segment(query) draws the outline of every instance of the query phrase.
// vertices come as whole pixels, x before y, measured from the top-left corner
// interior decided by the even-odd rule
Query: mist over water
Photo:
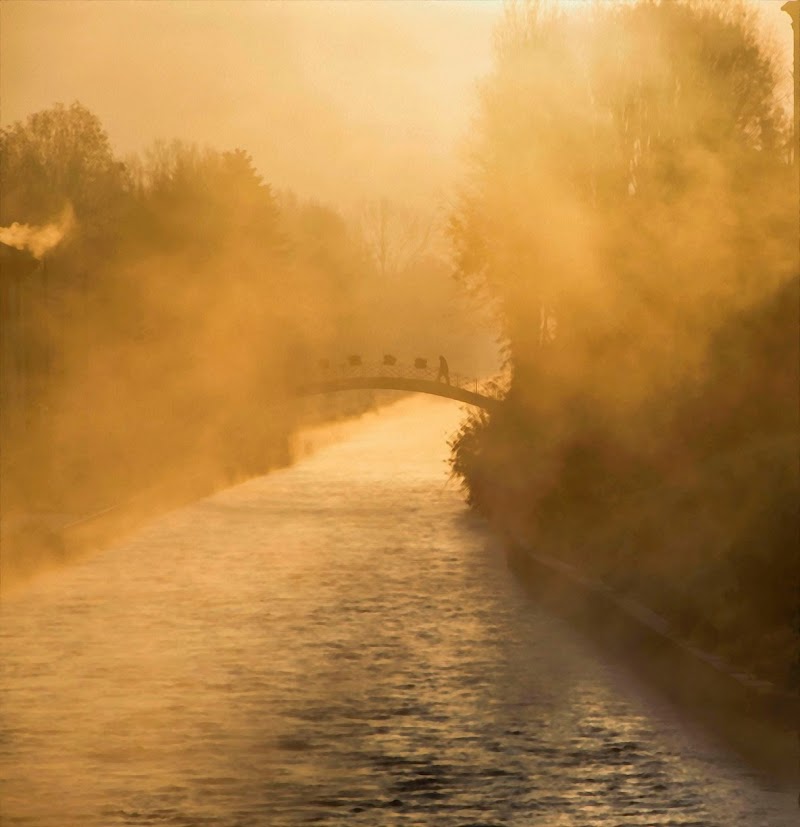
[[[771,827],[794,824],[793,795],[769,791],[633,681],[622,668],[604,662],[560,622],[538,612],[512,580],[500,548],[447,481],[445,439],[462,415],[453,403],[409,400],[367,419],[348,436],[289,468],[241,485],[165,516],[100,556],[50,576],[1,608],[0,796],[3,825],[186,825],[404,824],[605,825],[685,825]]]
[[[0,815],[1,824],[58,827],[333,824],[780,827],[796,817],[796,798],[745,767],[615,662],[527,598],[508,572],[500,537],[509,536],[658,621],[672,641],[744,676],[781,710],[800,686],[800,514],[800,284],[796,191],[800,146],[791,118],[790,28],[778,4],[746,0],[518,0],[514,2],[4,2],[0,9]],[[448,402],[390,397],[375,374],[421,388],[485,404],[467,412]],[[787,717],[763,723],[765,754],[783,747],[798,722]],[[309,397],[345,375],[360,390]]]

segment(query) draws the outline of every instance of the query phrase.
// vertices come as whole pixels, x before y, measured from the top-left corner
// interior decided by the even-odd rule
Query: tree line
[[[454,439],[452,463],[474,505],[503,524],[512,524],[550,553],[573,560],[667,615],[683,634],[777,680],[797,680],[798,540],[798,399],[799,331],[796,207],[791,163],[798,161],[788,113],[784,66],[760,35],[753,10],[742,3],[654,2],[595,4],[568,15],[538,0],[510,4],[497,31],[493,71],[482,86],[470,170],[449,223],[456,270],[465,285],[497,302],[504,335],[508,390],[502,414],[472,417]]]
[[[314,371],[322,357],[334,363],[351,352],[380,355],[388,349],[408,355],[467,347],[451,317],[455,291],[442,257],[429,242],[430,222],[407,218],[401,205],[366,206],[359,220],[348,218],[332,207],[276,191],[260,175],[246,150],[223,151],[178,141],[156,144],[137,156],[118,158],[98,117],[79,103],[54,105],[0,131],[0,244],[3,308],[3,511],[83,513],[122,501],[154,484],[195,475],[214,485],[254,474],[288,458],[288,437],[311,412],[291,402],[292,389]],[[314,417],[337,416],[343,405],[321,406]],[[379,217],[380,244],[372,231]]]

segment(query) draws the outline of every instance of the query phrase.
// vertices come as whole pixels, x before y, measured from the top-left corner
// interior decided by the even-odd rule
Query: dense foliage
[[[685,631],[716,647],[724,639],[731,656],[760,669],[763,639],[773,636],[772,675],[785,679],[800,580],[798,502],[798,329],[796,210],[787,113],[781,105],[779,68],[745,5],[690,2],[603,4],[566,16],[541,1],[512,4],[497,35],[494,73],[484,83],[472,170],[450,224],[460,278],[497,298],[508,343],[511,382],[502,416],[474,418],[454,440],[453,466],[475,505],[561,555],[570,556],[662,609]]]

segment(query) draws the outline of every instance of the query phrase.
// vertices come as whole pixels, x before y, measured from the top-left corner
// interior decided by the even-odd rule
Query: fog
[[[54,222],[39,226],[33,226],[16,222],[7,227],[0,228],[0,242],[16,249],[29,251],[36,259],[40,259],[48,252],[58,245],[71,230],[74,222],[74,213],[68,204]]]
[[[491,28],[501,9],[501,3],[250,3],[16,3],[3,3],[3,47],[0,68],[3,125],[56,102],[79,99],[101,118],[116,149],[123,155],[175,137],[220,147],[246,147],[258,168],[276,188],[289,188],[301,195],[353,206],[359,200],[386,197],[428,204],[437,196],[444,196],[458,166],[453,150],[469,124],[476,80],[490,68]]]
[[[20,522],[28,533],[31,513],[51,541],[50,527],[133,499],[165,504],[188,485],[187,496],[290,459],[288,445],[295,424],[355,413],[374,402],[366,395],[299,404],[287,400],[286,391],[314,372],[322,359],[337,366],[351,353],[373,362],[390,353],[404,363],[446,352],[455,371],[479,376],[495,369],[494,333],[487,317],[451,279],[444,228],[459,164],[459,147],[473,112],[475,83],[490,64],[491,26],[499,5],[400,6],[392,4],[267,3],[8,3],[0,8],[0,123],[4,129],[2,226],[4,294],[4,531]]]
[[[0,55],[0,122],[4,126],[56,101],[80,100],[100,117],[115,147],[122,155],[177,137],[220,147],[245,146],[260,172],[277,187],[288,187],[304,196],[350,203],[357,199],[384,197],[389,191],[406,199],[426,202],[434,195],[444,196],[458,171],[458,148],[475,114],[474,84],[491,69],[491,30],[503,12],[501,1],[433,3],[223,2],[172,3],[98,2],[62,2],[34,3],[5,0],[1,12],[3,49]],[[766,34],[775,40],[789,66],[792,35],[777,2],[754,2]],[[788,107],[791,89],[788,74],[783,79]]]
[[[699,648],[724,676],[749,675],[730,695],[758,703],[746,710],[765,730],[738,731],[741,708],[715,717],[772,754],[768,768],[786,778],[788,715],[799,685],[800,513],[800,276],[797,178],[800,150],[792,122],[792,30],[779,2],[684,0],[461,2],[5,2],[0,3],[0,589],[14,644],[4,680],[25,702],[0,723],[0,762],[14,768],[14,808],[55,775],[92,816],[138,773],[140,725],[153,745],[150,798],[126,787],[114,824],[162,817],[193,825],[218,781],[253,798],[252,823],[262,823],[270,772],[299,817],[326,762],[384,785],[368,806],[402,810],[418,792],[428,814],[463,781],[471,823],[521,817],[528,803],[585,818],[590,798],[607,821],[621,805],[712,821],[701,795],[687,794],[683,746],[643,734],[658,716],[619,704],[620,682],[592,677],[581,650],[567,669],[554,612],[586,620],[608,643],[626,623],[628,655],[645,663],[652,628],[665,629],[686,664]],[[376,374],[415,378],[425,391],[458,399],[465,376],[485,407],[445,409],[404,399],[385,388],[308,395],[338,378]],[[536,610],[505,579],[506,561],[529,586],[541,569]],[[372,812],[342,796],[338,790],[312,808],[346,807],[366,825]],[[384,795],[405,762],[424,777]],[[232,794],[211,804],[215,824],[234,817]],[[485,786],[496,785],[497,812],[480,811]],[[74,775],[72,746],[88,755],[84,777]],[[571,778],[567,799],[549,795],[560,774]],[[528,744],[555,737],[532,766]],[[449,751],[431,774],[419,756]],[[366,710],[362,735],[340,726]],[[668,691],[685,676],[661,664]],[[320,724],[333,751],[317,753]],[[699,768],[692,788],[711,784]]]
[[[797,553],[799,333],[798,303],[797,142],[791,123],[788,56],[751,3],[664,3],[596,4],[571,13],[550,2],[511,3],[495,33],[494,69],[480,87],[480,113],[470,134],[472,161],[450,222],[457,272],[466,286],[497,298],[512,379],[504,407],[494,416],[476,415],[454,440],[453,467],[473,505],[555,557],[571,561],[663,613],[682,635],[782,684],[797,682],[796,616],[800,566]]]
[[[771,675],[785,670],[795,568],[787,553],[796,528],[789,505],[796,490],[797,287],[796,142],[791,123],[791,28],[777,3],[641,2],[241,3],[7,2],[0,5],[0,252],[2,256],[3,480],[4,581],[22,579],[65,555],[69,526],[109,508],[122,524],[290,462],[295,435],[308,425],[354,416],[386,400],[368,394],[300,403],[296,386],[349,364],[447,356],[453,373],[495,378],[506,399],[497,414],[468,417],[453,441],[452,465],[473,507],[657,604],[692,606],[678,621],[705,641],[737,638],[733,656],[752,664],[764,606],[776,607]],[[633,531],[670,540],[635,558]],[[716,563],[698,566],[699,545],[714,547]],[[758,588],[744,588],[751,571],[771,571]],[[728,612],[731,593],[747,611]]]

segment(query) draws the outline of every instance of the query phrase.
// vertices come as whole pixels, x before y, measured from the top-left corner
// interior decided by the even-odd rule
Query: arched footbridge
[[[351,390],[373,389],[423,393],[451,399],[485,409],[490,412],[496,410],[503,401],[488,393],[477,378],[450,372],[449,376],[442,377],[437,368],[429,367],[427,359],[417,359],[413,364],[404,364],[385,356],[383,362],[364,362],[358,357],[351,357],[341,364],[332,364],[325,360],[320,362],[316,376],[296,388],[298,396],[305,396]]]

